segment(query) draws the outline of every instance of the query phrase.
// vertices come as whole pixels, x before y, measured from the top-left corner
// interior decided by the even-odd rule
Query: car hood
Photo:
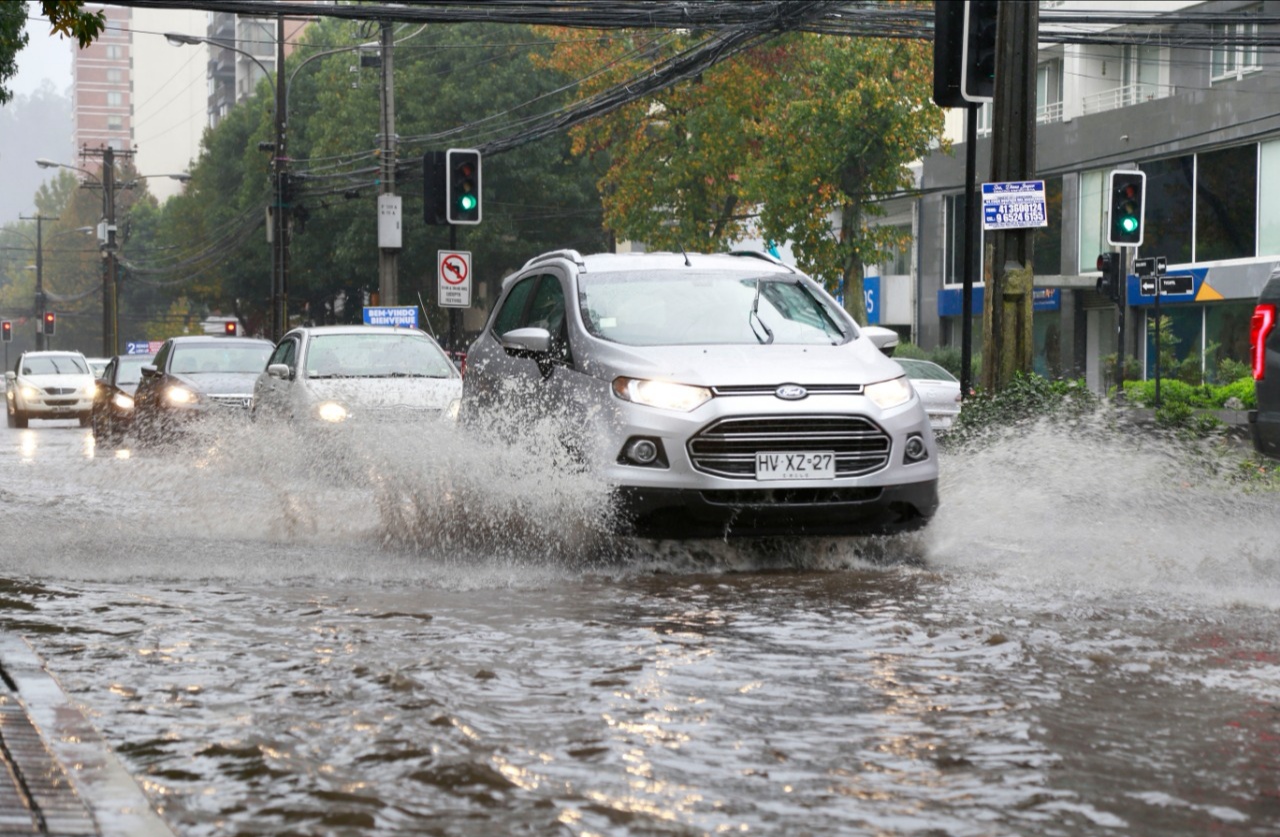
[[[763,344],[758,346],[731,345],[632,347],[612,345],[599,353],[596,363],[591,364],[594,374],[604,377],[618,375],[661,378],[694,385],[713,386],[796,383],[801,385],[868,384],[899,377],[904,373],[897,364],[882,354],[865,338],[835,346]]]
[[[94,378],[88,374],[24,374],[16,377],[19,384],[31,386],[42,390],[51,387],[63,388],[92,389]]]
[[[336,378],[332,379],[314,379],[305,381],[306,391],[314,401],[335,401],[348,406],[357,405],[376,408],[400,406],[425,409],[441,409],[447,406],[452,400],[461,396],[461,378]]]
[[[212,394],[225,394],[248,395],[252,394],[258,373],[254,372],[244,373],[211,372],[207,373],[192,373],[171,375],[172,378],[197,392]]]

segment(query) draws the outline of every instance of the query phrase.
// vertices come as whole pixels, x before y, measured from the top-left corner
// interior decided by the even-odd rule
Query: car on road
[[[468,350],[462,410],[464,425],[481,433],[511,436],[553,422],[571,459],[599,474],[616,498],[614,527],[623,532],[674,537],[877,534],[923,527],[937,510],[938,456],[928,415],[901,368],[814,280],[758,251],[705,255],[673,253],[587,255],[564,249],[535,257],[508,279],[482,333]]]
[[[210,416],[247,416],[252,402],[254,381],[264,368],[273,348],[270,342],[262,339],[218,336],[187,335],[174,337],[164,341],[151,363],[142,367],[140,380],[134,394],[136,431],[141,438],[149,440],[166,439],[179,432],[193,419]]]
[[[960,381],[938,364],[928,360],[899,358],[897,360],[923,403],[933,429],[937,433],[949,430],[960,413],[962,401]]]
[[[1255,382],[1256,409],[1250,411],[1248,417],[1255,449],[1261,454],[1280,459],[1280,330],[1277,326],[1277,317],[1280,312],[1280,267],[1272,271],[1259,296],[1252,316],[1250,332],[1250,349],[1253,375]]]
[[[86,360],[95,378],[101,378],[104,371],[109,362],[109,358],[89,357]]]
[[[143,367],[152,363],[155,356],[150,354],[129,354],[115,356],[109,360],[97,381],[91,414],[90,426],[96,443],[105,445],[116,441],[131,429],[134,417],[134,394],[141,379]]]
[[[5,373],[6,385],[7,419],[9,427],[26,428],[30,419],[78,419],[81,426],[89,426],[94,390],[94,377],[84,356],[78,352],[56,351],[28,351],[20,355],[13,369]]]
[[[253,413],[255,418],[279,418],[325,426],[356,422],[404,419],[438,418],[461,398],[461,375],[450,358],[427,333],[410,328],[364,325],[299,327],[287,333],[274,348],[264,371],[258,375],[253,390]]]

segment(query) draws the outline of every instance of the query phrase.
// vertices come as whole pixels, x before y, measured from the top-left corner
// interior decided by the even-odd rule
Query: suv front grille
[[[801,452],[834,451],[836,455],[836,477],[846,477],[864,475],[886,467],[890,457],[891,441],[889,435],[875,423],[862,416],[840,415],[834,416],[737,417],[721,419],[704,428],[689,440],[687,451],[696,470],[719,476],[741,479],[755,479],[755,456],[757,452]]]

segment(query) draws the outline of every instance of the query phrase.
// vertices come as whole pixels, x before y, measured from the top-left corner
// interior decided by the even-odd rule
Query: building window
[[[118,131],[123,130],[123,120],[121,116],[107,116],[107,128],[111,131]]]
[[[976,130],[979,135],[990,134],[992,130],[992,103],[986,101],[976,110],[977,120],[977,125]]]
[[[1107,210],[1104,204],[1104,194],[1107,184],[1107,171],[1102,170],[1081,173],[1079,185],[1079,237],[1080,247],[1078,264],[1082,273],[1095,270],[1097,256],[1110,248],[1106,243],[1105,215]]]
[[[1063,112],[1063,88],[1062,59],[1058,58],[1038,64],[1037,72],[1037,120],[1043,123],[1058,122],[1062,120]]]
[[[115,91],[109,91],[107,94],[107,105],[113,107],[118,107],[122,105],[122,93]]]
[[[106,57],[110,60],[118,60],[124,57],[124,48],[122,45],[112,44],[108,44],[106,47]]]
[[[1045,179],[1045,195],[1048,226],[1033,230],[1033,271],[1035,275],[1058,275],[1062,273],[1062,208],[1063,198],[1062,177]]]
[[[883,276],[898,275],[909,275],[911,271],[911,225],[896,225],[892,227],[899,239],[886,247],[882,254],[884,259],[879,266],[879,275]]]
[[[121,70],[117,68],[111,68],[107,70],[106,78],[109,83],[117,83],[121,82],[123,78],[123,74]]]
[[[1170,265],[1191,263],[1192,259],[1193,224],[1192,213],[1194,205],[1194,158],[1191,154],[1141,164],[1139,168],[1146,173],[1146,192],[1144,204],[1144,241],[1140,249],[1142,255],[1165,256]],[[1108,197],[1104,211],[1110,209]]]
[[[961,284],[964,277],[964,235],[965,231],[964,214],[968,202],[963,192],[945,197],[946,233],[946,251],[944,257],[944,282],[948,284]],[[974,265],[973,280],[975,284],[984,282],[981,267],[983,236],[981,219],[975,219]]]
[[[1273,256],[1280,255],[1280,189],[1260,189],[1258,196],[1258,256]],[[1258,184],[1280,183],[1280,140],[1261,143],[1260,154]]]
[[[1259,50],[1256,42],[1258,35],[1258,24],[1254,22],[1215,24],[1211,28],[1217,45],[1212,49],[1211,66],[1211,81],[1220,81],[1240,78],[1245,73],[1261,70]],[[1259,11],[1259,6],[1244,11],[1255,13]]]
[[[1252,144],[1198,154],[1196,162],[1195,243],[1194,259],[1198,262],[1254,257],[1256,253],[1257,181],[1258,152],[1257,146]]]

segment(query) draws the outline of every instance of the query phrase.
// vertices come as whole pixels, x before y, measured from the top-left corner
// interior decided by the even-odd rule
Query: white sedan
[[[412,328],[355,325],[294,328],[279,341],[254,387],[253,414],[255,418],[274,417],[324,426],[356,422],[412,420],[455,415],[462,388],[460,373],[439,345],[428,334]]]
[[[949,430],[960,412],[962,400],[960,382],[941,366],[931,361],[918,359],[895,358],[905,371],[912,386],[923,403],[935,433]]]

